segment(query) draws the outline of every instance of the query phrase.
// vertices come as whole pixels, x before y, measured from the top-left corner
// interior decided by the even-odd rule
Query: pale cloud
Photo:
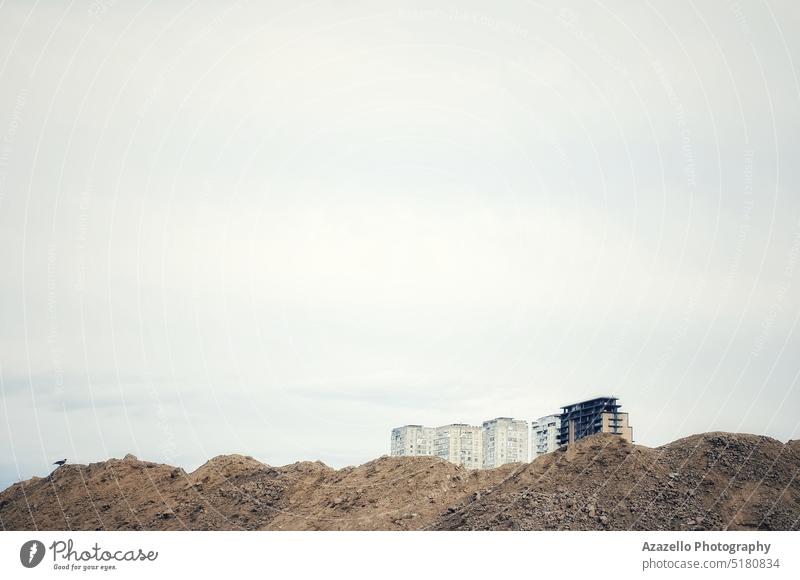
[[[222,451],[248,453],[270,463],[319,458],[337,465],[364,461],[387,451],[389,428],[404,423],[477,422],[501,414],[533,419],[579,398],[609,392],[621,396],[640,442],[653,445],[694,432],[723,428],[797,438],[798,268],[800,216],[795,159],[800,151],[797,9],[790,1],[761,6],[550,2],[541,5],[460,3],[457,7],[426,3],[236,4],[110,5],[100,13],[85,5],[9,3],[0,8],[0,317],[0,384],[3,388],[0,483],[44,472],[54,456],[89,461],[126,453],[193,466]]]

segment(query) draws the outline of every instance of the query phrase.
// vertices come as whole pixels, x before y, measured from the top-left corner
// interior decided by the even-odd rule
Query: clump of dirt
[[[86,465],[67,465],[55,470],[51,476],[17,483],[0,493],[0,524],[3,530],[424,530],[586,530],[799,529],[800,509],[800,441],[783,443],[767,437],[726,433],[709,433],[685,438],[655,449],[630,444],[616,435],[595,435],[528,464],[510,464],[494,470],[468,470],[434,457],[382,457],[360,466],[335,470],[319,462],[301,462],[276,468],[242,455],[217,456],[190,474],[176,467],[137,460],[134,456]]]

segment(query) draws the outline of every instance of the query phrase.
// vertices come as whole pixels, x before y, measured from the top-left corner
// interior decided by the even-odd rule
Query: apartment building
[[[482,428],[465,424],[451,424],[436,428],[433,443],[433,454],[458,465],[462,465],[469,469],[478,469],[483,467],[483,447]]]
[[[420,425],[407,425],[393,429],[391,435],[391,456],[436,456],[470,469],[491,468],[514,462],[526,462],[595,433],[609,433],[618,435],[633,443],[633,430],[629,424],[628,413],[622,412],[616,396],[602,396],[561,407],[561,413],[544,416],[533,422],[530,431],[528,422],[507,417],[500,417],[483,422],[481,427],[465,424],[451,424],[433,428]]]
[[[619,398],[612,396],[604,396],[564,406],[560,415],[561,423],[559,430],[558,445],[567,445],[595,433],[610,433],[619,435],[631,442],[633,441],[633,434],[628,422],[628,413],[620,411],[621,405],[617,402]]]
[[[390,452],[392,456],[428,456],[433,455],[433,446],[435,429],[430,427],[425,427],[421,425],[407,425],[400,427],[394,428],[391,433],[391,443]]]
[[[529,425],[527,421],[504,417],[500,417],[483,422],[483,468],[493,468],[508,463],[529,461]]]
[[[533,459],[556,450],[559,447],[558,440],[561,423],[561,419],[560,415],[549,415],[540,418],[532,423],[531,428],[531,444],[532,450],[531,454]]]

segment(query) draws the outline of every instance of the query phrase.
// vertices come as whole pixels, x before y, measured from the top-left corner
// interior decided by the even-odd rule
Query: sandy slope
[[[597,435],[528,464],[511,464],[495,470],[470,471],[436,458],[383,457],[357,467],[334,470],[319,462],[302,462],[275,468],[241,455],[217,456],[190,474],[179,468],[139,460],[132,456],[88,465],[67,465],[56,470],[50,478],[36,478],[13,485],[0,494],[0,523],[5,530],[40,529],[106,530],[235,529],[332,530],[495,529],[800,529],[800,442],[783,443],[766,437],[725,433],[707,433],[682,439],[655,449],[629,444],[614,435]]]

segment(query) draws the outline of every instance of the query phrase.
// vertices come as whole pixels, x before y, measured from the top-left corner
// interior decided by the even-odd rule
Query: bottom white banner
[[[628,578],[693,576],[707,578],[800,578],[800,533],[796,532],[0,532],[0,578],[138,578],[185,577],[185,573],[202,575],[259,573],[259,577],[406,578],[411,574],[427,577],[457,574],[465,578],[484,577],[495,574],[521,574],[532,578],[552,573],[562,577]]]

